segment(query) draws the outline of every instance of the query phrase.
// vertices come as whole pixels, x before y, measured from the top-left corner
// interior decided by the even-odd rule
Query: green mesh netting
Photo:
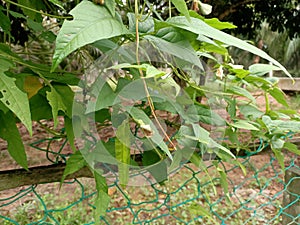
[[[288,210],[299,204],[300,195],[289,192],[289,185],[300,177],[295,177],[287,182],[284,181],[284,175],[272,153],[266,150],[254,155],[249,155],[239,160],[246,170],[247,174],[242,173],[241,167],[219,161],[216,163],[226,172],[228,181],[228,197],[224,193],[224,186],[221,185],[222,177],[216,172],[216,168],[211,161],[206,161],[207,173],[192,164],[184,164],[171,175],[168,181],[161,185],[154,182],[147,172],[140,172],[132,175],[136,181],[144,185],[123,187],[118,184],[118,180],[113,177],[114,170],[110,172],[112,176],[107,178],[109,185],[109,194],[112,200],[106,216],[101,218],[102,224],[218,224],[284,224],[284,220],[291,224],[300,224],[300,213]],[[65,182],[59,190],[59,183],[33,185],[0,192],[0,224],[94,224],[94,205],[95,191],[93,178],[81,178]],[[66,157],[63,151],[66,141],[58,137],[40,140],[31,145],[37,150],[45,152],[46,156],[53,164]],[[286,171],[293,167],[299,169],[299,157],[286,153],[285,165]],[[283,196],[288,192],[293,197],[283,206]],[[51,151],[51,145],[58,141],[61,147],[56,151]]]

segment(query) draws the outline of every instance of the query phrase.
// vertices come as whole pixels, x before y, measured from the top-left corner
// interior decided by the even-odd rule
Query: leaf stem
[[[40,126],[41,127],[46,131],[51,134],[52,134],[56,137],[63,138],[67,136],[65,135],[60,133],[50,128],[46,125],[44,125],[41,121],[37,121],[37,122]]]

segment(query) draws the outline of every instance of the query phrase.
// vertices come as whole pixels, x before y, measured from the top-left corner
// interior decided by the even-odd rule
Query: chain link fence
[[[131,175],[135,181],[139,182],[144,185],[122,187],[114,176],[116,172],[107,166],[107,178],[109,185],[109,194],[111,198],[110,206],[105,217],[100,218],[103,224],[224,224],[300,224],[299,198],[300,194],[297,190],[297,181],[299,183],[299,156],[285,154],[285,167],[286,181],[284,173],[275,158],[269,150],[258,149],[257,154],[246,155],[239,158],[240,165],[234,165],[220,161],[205,161],[207,172],[190,163],[185,163],[170,175],[169,180],[161,184],[155,183],[147,171],[140,171]],[[0,191],[0,223],[5,225],[16,224],[95,224],[94,219],[95,206],[93,204],[96,195],[93,178],[77,178],[64,182],[61,187],[58,182],[26,186]],[[42,151],[50,162],[55,165],[69,156],[63,153],[66,141],[59,137],[53,137],[40,140],[30,145],[38,151]],[[222,182],[222,178],[216,171],[216,165],[224,169],[226,173],[228,182],[228,193],[226,196]],[[62,146],[55,151],[51,150],[51,145],[58,145]],[[242,167],[247,173],[243,173]]]

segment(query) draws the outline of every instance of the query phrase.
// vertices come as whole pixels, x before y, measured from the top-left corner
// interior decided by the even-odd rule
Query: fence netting
[[[288,224],[300,224],[300,212],[291,214],[289,209],[299,203],[300,196],[295,193],[288,193],[295,199],[283,205],[283,197],[286,192],[290,192],[289,187],[299,176],[285,182],[283,172],[271,151],[259,149],[259,153],[240,157],[239,161],[247,173],[245,174],[240,166],[214,160],[214,162],[226,172],[228,183],[228,196],[224,191],[224,186],[221,185],[222,179],[216,171],[216,164],[209,160],[204,162],[208,169],[204,171],[190,163],[185,163],[170,175],[169,179],[162,184],[155,183],[144,170],[131,175],[133,180],[140,181],[140,185],[122,187],[116,178],[108,178],[109,188],[109,193],[111,200],[106,216],[101,218],[102,224],[209,224],[283,224],[283,220],[287,217]],[[90,178],[79,178],[65,181],[60,189],[60,183],[53,183],[34,185],[17,188],[0,192],[0,224],[94,224],[94,200],[96,196],[94,180]],[[66,157],[63,149],[66,142],[60,138],[55,137],[42,139],[30,145],[37,151],[41,151],[52,164]],[[299,157],[289,154],[285,154],[285,172],[292,168],[299,169]],[[56,151],[51,150],[51,145],[59,145]]]

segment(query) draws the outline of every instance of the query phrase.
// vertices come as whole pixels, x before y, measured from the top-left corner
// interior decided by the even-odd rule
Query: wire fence
[[[300,193],[292,193],[290,188],[300,177],[292,176],[290,180],[285,180],[284,175],[271,151],[265,150],[260,153],[242,157],[238,160],[248,173],[244,174],[240,166],[214,160],[226,173],[228,181],[228,196],[224,192],[224,188],[221,184],[222,179],[216,171],[216,165],[211,161],[206,161],[207,171],[203,171],[190,163],[182,164],[169,178],[164,184],[156,184],[145,170],[131,175],[133,180],[140,183],[141,185],[122,187],[116,178],[108,178],[111,201],[106,216],[101,218],[102,224],[220,224],[224,225],[235,224],[300,224],[300,216],[299,205]],[[93,179],[87,178],[79,178],[66,181],[59,189],[59,183],[32,185],[0,192],[0,224],[95,224],[94,219],[95,207],[93,203],[96,196]],[[67,157],[64,151],[66,141],[55,137],[41,140],[32,144],[36,150],[45,152],[47,159],[54,164]],[[289,154],[285,154],[286,172],[293,168],[299,169],[299,156]],[[58,143],[61,147],[57,151],[52,151],[50,146]]]

